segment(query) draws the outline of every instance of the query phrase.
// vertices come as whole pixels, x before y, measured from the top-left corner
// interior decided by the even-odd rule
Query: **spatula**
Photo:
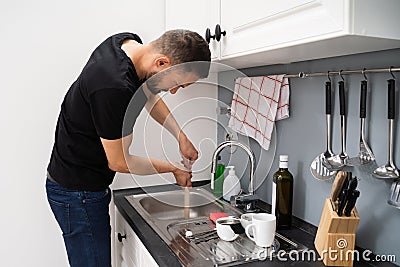
[[[392,183],[390,194],[389,198],[388,203],[389,204],[397,208],[398,209],[400,209],[400,179],[398,179]]]
[[[361,80],[360,102],[360,148],[358,156],[350,158],[347,163],[347,165],[352,166],[358,166],[375,161],[375,157],[373,153],[365,139],[365,128],[366,108],[367,86],[367,80],[363,80],[362,82]]]

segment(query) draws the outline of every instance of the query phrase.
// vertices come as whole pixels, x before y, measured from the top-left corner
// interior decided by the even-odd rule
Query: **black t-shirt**
[[[143,81],[139,80],[134,66],[131,60],[121,48],[123,41],[129,39],[142,43],[141,39],[136,35],[131,33],[121,33],[109,37],[95,49],[76,81],[70,87],[63,101],[56,128],[54,145],[48,169],[51,178],[63,186],[69,189],[93,191],[97,191],[105,189],[111,184],[115,174],[108,166],[108,162],[100,138],[113,140],[131,134],[133,126],[140,112],[143,108],[147,100],[140,86]],[[129,118],[124,122],[124,117],[129,104]]]

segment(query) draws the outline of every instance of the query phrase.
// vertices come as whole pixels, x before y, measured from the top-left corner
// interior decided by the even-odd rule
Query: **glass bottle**
[[[292,219],[293,193],[293,182],[294,182],[292,174],[288,170],[288,155],[280,155],[279,170],[273,174],[273,180],[272,205],[272,212],[276,217],[277,229],[291,229]]]

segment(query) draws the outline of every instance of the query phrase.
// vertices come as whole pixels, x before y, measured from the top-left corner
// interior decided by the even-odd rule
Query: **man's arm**
[[[168,107],[159,95],[150,95],[147,102],[145,106],[146,109],[154,120],[164,127],[179,141],[180,135],[184,135],[175,119],[171,113]]]
[[[107,157],[109,168],[114,171],[124,173],[131,173],[141,175],[148,175],[158,173],[165,173],[172,172],[175,177],[177,183],[182,186],[187,187],[191,187],[191,173],[176,166],[172,163],[160,160],[147,158],[131,155],[129,153],[129,149],[132,139],[132,135],[131,135],[115,140],[109,140],[101,138],[101,141]]]
[[[157,121],[161,125],[167,129],[177,140],[183,157],[188,160],[193,161],[197,160],[198,156],[198,152],[182,130],[180,128],[178,124],[173,116],[170,111],[168,107],[159,95],[154,95],[148,92],[146,93],[147,90],[145,90],[148,100],[145,107],[153,119]]]

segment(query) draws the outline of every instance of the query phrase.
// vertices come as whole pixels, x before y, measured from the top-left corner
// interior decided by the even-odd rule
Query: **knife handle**
[[[357,177],[355,177],[351,179],[348,186],[349,191],[352,192],[355,190],[358,184],[358,182]]]
[[[346,107],[345,100],[345,94],[344,85],[344,81],[339,81],[339,94],[340,110],[340,115],[346,115],[346,110],[345,105]]]
[[[342,190],[344,182],[345,182],[347,173],[343,171],[339,171],[336,176],[333,183],[331,193],[331,198],[332,202],[336,203],[336,201],[338,198]],[[335,210],[337,210],[336,207]]]
[[[360,118],[366,118],[366,106],[367,88],[367,82],[368,81],[364,80],[362,82],[361,80],[360,104]]]
[[[395,117],[395,80],[393,79],[389,79],[388,82],[388,119],[394,119]]]
[[[345,210],[345,216],[349,217],[351,214],[351,212],[355,206],[357,198],[360,196],[360,192],[358,190],[354,190],[350,196],[349,196],[347,204]]]
[[[346,173],[346,178],[340,190],[341,193],[339,194],[342,194],[344,190],[344,189],[348,189],[349,184],[351,177],[351,173],[347,172]]]
[[[350,181],[352,180],[352,172],[346,172],[347,176],[347,180]]]
[[[345,205],[347,201],[347,199],[348,189],[344,189],[339,199],[338,209],[337,213],[340,217],[341,216],[343,215],[343,211],[345,207]]]
[[[328,83],[327,81],[325,85],[326,93],[325,91],[326,107],[326,113],[327,115],[331,115],[331,83],[329,80]]]

